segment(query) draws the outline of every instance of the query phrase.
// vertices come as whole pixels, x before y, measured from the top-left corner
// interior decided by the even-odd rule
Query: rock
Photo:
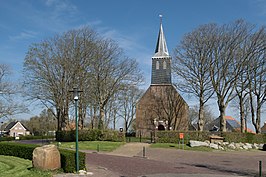
[[[259,144],[258,147],[259,149],[263,149],[263,145],[265,144]]]
[[[199,141],[190,140],[189,142],[191,147],[204,146],[209,146],[208,143]]]
[[[225,146],[229,145],[229,142],[223,142],[224,147]]]
[[[228,146],[228,148],[232,149],[236,149],[236,145],[235,147],[234,143],[230,143]]]
[[[254,143],[253,145],[252,143],[252,148],[255,149],[259,149],[259,148],[258,144]]]
[[[221,146],[219,146],[219,147],[220,150],[224,150],[225,148]]]
[[[266,144],[264,144],[262,148],[263,151],[266,151]]]
[[[35,148],[33,152],[33,160],[32,158],[33,167],[36,168],[43,170],[55,170],[61,168],[60,155],[60,154],[56,146],[54,145],[46,145],[44,146]]]
[[[215,149],[219,150],[217,149],[219,149],[219,145],[212,143],[210,143],[209,147]]]
[[[242,148],[246,150],[249,149],[248,146],[244,145]]]
[[[243,150],[242,146],[243,148],[243,144],[241,143],[235,143],[236,150],[237,149],[241,149],[242,148]]]
[[[88,173],[84,170],[79,170],[79,174],[82,175],[86,175]]]
[[[252,144],[248,143],[245,143],[245,145],[248,149],[252,149]]]
[[[203,141],[209,145],[210,143],[210,141],[208,140]]]

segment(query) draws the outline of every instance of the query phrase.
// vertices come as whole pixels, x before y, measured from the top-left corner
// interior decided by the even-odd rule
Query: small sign
[[[180,139],[184,139],[184,133],[179,133],[179,137]]]
[[[121,131],[119,132],[123,132],[123,128],[118,129]]]

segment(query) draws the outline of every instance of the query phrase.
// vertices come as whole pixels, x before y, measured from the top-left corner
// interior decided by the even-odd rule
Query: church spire
[[[154,57],[169,57],[168,49],[167,48],[166,41],[163,30],[162,21],[162,15],[159,15],[160,19],[160,28],[158,37],[157,41],[156,50],[155,48],[155,53]]]
[[[151,84],[154,85],[171,85],[171,57],[168,52],[168,49],[167,49],[165,37],[163,32],[162,21],[162,15],[160,15],[160,28],[157,43],[156,47],[155,54],[152,58],[152,69]]]

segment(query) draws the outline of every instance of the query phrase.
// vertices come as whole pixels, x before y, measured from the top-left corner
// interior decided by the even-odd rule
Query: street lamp
[[[83,92],[81,91],[79,91],[78,88],[74,87],[72,91],[69,92],[73,92],[75,104],[75,116],[76,132],[76,171],[78,174],[79,170],[79,160],[78,145],[78,113],[77,106],[79,97],[78,97],[79,92]]]

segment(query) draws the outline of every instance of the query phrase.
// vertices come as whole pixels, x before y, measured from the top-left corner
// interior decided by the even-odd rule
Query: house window
[[[156,61],[156,69],[159,69],[159,61]]]
[[[163,61],[163,69],[166,69],[167,65],[166,67],[166,61]]]

